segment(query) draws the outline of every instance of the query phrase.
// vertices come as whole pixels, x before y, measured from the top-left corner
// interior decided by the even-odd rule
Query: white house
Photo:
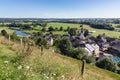
[[[100,54],[99,47],[97,44],[87,44],[85,45],[85,49],[88,53],[88,56],[93,55],[96,57],[99,57],[99,52]]]

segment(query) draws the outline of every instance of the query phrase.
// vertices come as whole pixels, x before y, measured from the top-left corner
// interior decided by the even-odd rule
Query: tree
[[[76,29],[74,28],[72,28],[67,32],[72,36],[76,35]]]
[[[63,27],[61,26],[59,30],[59,31],[63,31]]]
[[[80,47],[76,48],[75,49],[74,47],[70,49],[68,54],[69,56],[77,59],[82,60],[82,59],[85,54],[85,50]]]
[[[67,55],[67,54],[72,47],[72,45],[69,39],[68,38],[64,38],[60,40],[59,43],[58,47],[62,53],[62,54]]]
[[[87,30],[85,30],[84,35],[85,37],[89,35],[89,31]]]
[[[36,45],[40,46],[44,45],[42,46],[47,47],[47,43],[46,39],[42,38],[38,38],[36,41]]]
[[[45,32],[46,30],[46,28],[44,26],[41,31]]]
[[[82,23],[80,26],[81,27],[83,27]]]
[[[58,31],[58,27],[55,27],[55,31]]]
[[[70,27],[67,27],[67,31],[71,30],[70,29]]]
[[[2,30],[1,33],[3,36],[7,36],[7,34],[6,30]]]
[[[48,29],[48,31],[54,31],[54,29],[51,25]]]
[[[85,32],[84,31],[83,25],[81,28],[81,33]]]
[[[101,60],[96,63],[96,67],[97,66],[101,68],[115,72],[117,70],[116,65],[116,63],[110,58],[106,58],[102,60]]]
[[[86,60],[86,63],[90,63],[95,62],[95,58],[92,56],[88,56]]]
[[[11,38],[13,41],[18,40],[19,40],[19,38],[16,34],[15,31],[11,36]]]
[[[117,64],[120,69],[120,60]]]

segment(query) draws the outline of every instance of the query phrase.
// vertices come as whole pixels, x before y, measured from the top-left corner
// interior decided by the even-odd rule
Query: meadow
[[[81,66],[82,62],[80,61],[69,57],[63,56],[57,53],[55,53],[50,50],[44,49],[44,54],[42,55],[41,56],[39,48],[34,46],[33,48],[33,52],[28,56],[24,58],[23,57],[21,60],[20,55],[24,54],[22,52],[21,54],[20,46],[20,45],[21,44],[10,41],[9,43],[8,39],[4,38],[5,37],[0,36],[0,68],[1,66],[0,73],[0,80],[84,80],[118,80],[120,79],[120,75],[114,73],[109,71],[98,68],[92,65],[86,64],[85,69],[84,77],[82,79],[81,72]]]
[[[84,30],[85,29],[88,29],[90,31],[95,31],[95,33],[90,34],[94,36],[99,36],[97,35],[105,33],[106,35],[106,36],[118,38],[120,37],[120,32],[113,31],[102,29],[97,29],[93,28],[88,25],[83,25]],[[62,25],[63,29],[67,29],[68,25],[70,28],[76,28],[80,30],[81,28],[80,29],[80,24],[76,24],[64,23],[48,23],[47,27],[51,26],[55,28],[56,27],[60,28]]]
[[[96,31],[93,33],[90,34],[94,36],[99,36],[97,35],[105,33],[107,37],[108,35],[110,37],[119,38],[120,36],[120,32],[107,30],[103,29],[99,29],[93,28],[88,25],[83,25],[83,28],[86,29],[87,29],[91,32],[92,31]],[[75,28],[76,28],[80,30],[81,28],[80,29],[80,24],[74,24],[68,23],[64,23],[50,22],[52,23],[48,23],[46,27],[48,30],[48,27],[53,26],[51,27],[56,28],[57,26],[58,30],[62,25],[63,29],[64,30],[68,28],[66,27]],[[42,27],[37,25],[36,27],[32,26],[30,26],[34,29],[32,30],[23,30],[24,32],[29,33],[30,33],[30,34],[34,32],[38,32],[41,31]],[[9,33],[10,33],[10,34],[14,32],[14,30],[11,30],[6,27],[0,27],[0,31],[4,29]],[[63,31],[53,31],[53,34],[67,34],[67,32]],[[111,26],[115,27],[116,25],[120,25],[118,24],[114,24]],[[50,32],[44,32],[44,34],[48,33]],[[115,28],[119,30],[120,30],[119,28]]]

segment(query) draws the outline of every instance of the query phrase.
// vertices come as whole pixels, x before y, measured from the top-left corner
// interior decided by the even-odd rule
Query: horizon
[[[119,6],[120,1],[118,0],[57,0],[59,1],[53,0],[21,0],[11,0],[13,1],[7,0],[2,0],[0,4],[0,9],[1,11],[0,18],[120,18],[120,13],[119,9],[120,5]]]

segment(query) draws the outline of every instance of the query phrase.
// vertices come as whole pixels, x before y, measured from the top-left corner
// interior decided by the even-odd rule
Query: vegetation
[[[102,60],[97,62],[96,65],[97,66],[101,68],[115,72],[117,69],[116,63],[111,59],[110,58],[106,58]]]
[[[67,57],[57,54],[53,54],[51,51],[47,50],[43,51],[45,52],[44,55],[41,56],[39,52],[39,49],[35,47],[34,48],[33,52],[27,57],[23,59],[19,59],[21,58],[18,56],[22,54],[20,50],[20,44],[14,43],[15,42],[10,42],[10,45],[8,45],[8,40],[3,37],[0,37],[0,64],[1,68],[0,75],[0,79],[19,80],[23,79],[28,80],[34,80],[32,79],[39,80],[73,80],[71,79],[79,80],[83,78],[80,75],[81,62],[77,60]],[[119,80],[120,76],[116,74],[105,70],[99,69],[99,68],[88,65],[86,65],[85,69],[84,80],[107,80],[105,79],[112,80]]]
[[[85,59],[87,63],[94,63],[95,60],[94,57],[90,56],[85,56],[85,50],[80,47],[74,48],[70,40],[68,38],[64,38],[58,39],[60,38],[55,39],[54,45],[57,49],[61,51],[60,54],[64,55],[77,59],[75,63],[74,60],[70,58],[70,62],[68,57],[63,57],[66,59],[61,58],[61,55],[57,54],[52,54],[53,51],[54,53],[54,49],[50,48],[50,51],[45,49],[45,51],[44,55],[40,55],[39,57],[40,52],[41,52],[39,48],[36,47],[29,43],[30,40],[32,44],[32,40],[34,40],[37,46],[38,45],[40,47],[48,48],[49,46],[46,39],[43,38],[43,34],[45,34],[49,33],[53,35],[54,34],[67,34],[69,33],[71,37],[76,37],[76,33],[77,34],[84,31],[84,36],[92,35],[96,36],[96,35],[104,33],[108,36],[113,37],[118,37],[120,36],[115,34],[120,34],[118,30],[117,32],[116,28],[120,28],[118,24],[115,28],[111,25],[106,23],[101,23],[103,24],[97,22],[95,23],[91,22],[91,24],[88,22],[82,24],[76,22],[70,23],[72,22],[67,23],[51,22],[39,22],[35,21],[37,22],[26,23],[26,22],[21,24],[16,22],[8,25],[3,25],[9,27],[9,29],[6,27],[0,27],[1,32],[2,36],[8,36],[9,33],[11,36],[11,40],[15,41],[13,42],[8,41],[9,43],[5,42],[5,41],[1,40],[0,45],[4,46],[7,50],[11,51],[14,55],[8,55],[2,56],[0,61],[1,61],[3,69],[3,72],[0,73],[0,77],[1,77],[4,79],[11,79],[15,80],[16,79],[20,80],[24,78],[25,80],[33,79],[34,76],[34,79],[49,80],[59,80],[64,79],[69,80],[73,79],[73,78],[77,80],[81,79],[81,76],[79,76],[80,72],[79,72],[78,65],[82,66],[81,65],[81,64],[82,63],[77,61],[80,60]],[[118,72],[119,74],[119,69],[117,69],[117,65],[119,67],[119,63],[117,64],[115,62],[108,58],[104,58],[106,59],[101,60],[96,63],[97,66],[104,69],[112,71],[112,72],[106,72],[105,70],[105,73],[109,73],[108,77],[109,75],[111,78],[111,74],[114,74],[115,79],[118,79],[119,80],[119,76],[117,74],[111,73],[114,72]],[[23,31],[28,33],[32,33],[33,37],[27,41],[27,40],[23,41],[24,48],[23,49],[19,48],[20,46],[21,45],[14,42],[18,41],[19,43],[20,39],[15,33],[11,34],[13,33],[11,32],[15,30],[23,30]],[[53,58],[52,60],[59,58],[63,61],[61,63],[58,59],[58,62],[55,62],[51,61],[49,65],[50,58],[54,57],[54,56],[58,58]],[[93,78],[92,80],[96,79],[99,80],[104,79],[102,75],[102,78],[98,76],[98,78]],[[69,61],[69,62],[68,64],[60,64],[65,61]],[[12,45],[16,44],[18,49],[17,49]],[[3,52],[1,48],[0,53],[4,54],[4,50]],[[91,68],[96,69],[90,66],[86,68],[92,69]],[[9,69],[7,69],[6,65],[9,65]],[[71,71],[75,68],[73,67],[76,67],[75,72],[74,71]],[[65,66],[69,64],[73,66]],[[75,74],[76,72],[76,76],[73,76],[74,72]],[[112,33],[112,35],[108,35],[111,33]],[[47,59],[46,61],[46,58],[49,58],[49,60]],[[6,72],[9,72],[7,75]],[[18,76],[19,75],[18,79],[16,76]],[[88,79],[86,76],[85,79]],[[27,57],[23,57],[24,55]],[[41,56],[45,56],[44,58]],[[7,41],[6,39],[4,38],[6,41]],[[76,71],[77,71],[78,71],[77,74]],[[113,79],[114,80],[112,77],[111,80]],[[87,24],[89,25],[84,25]],[[28,55],[25,54],[30,54]],[[89,74],[90,75],[93,73]],[[8,30],[8,34],[7,32]],[[7,49],[6,47],[7,45]],[[37,57],[36,55],[37,53]],[[55,66],[55,70],[54,68]]]

